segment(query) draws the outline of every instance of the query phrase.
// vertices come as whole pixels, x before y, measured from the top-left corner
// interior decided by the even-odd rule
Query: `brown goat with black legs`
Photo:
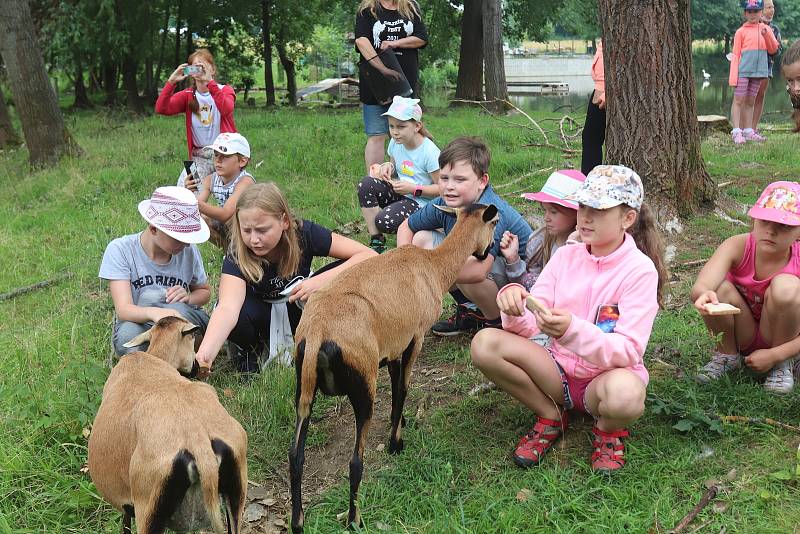
[[[220,403],[213,387],[183,377],[197,371],[192,333],[199,328],[178,317],[167,317],[158,321],[151,329],[128,342],[125,346],[136,346],[149,341],[149,350],[125,355],[113,369],[104,387],[102,401],[94,422],[88,445],[88,464],[91,477],[102,497],[123,513],[123,534],[130,534],[131,518],[135,515],[137,533],[142,534],[161,534],[168,528],[177,532],[195,531],[210,526],[216,534],[239,534],[242,513],[245,505],[247,485],[247,434],[239,423],[231,417]],[[223,524],[220,507],[221,498],[226,506],[227,530]]]
[[[391,427],[388,451],[396,454],[403,450],[402,413],[414,362],[420,352],[424,336],[440,315],[443,297],[454,283],[467,258],[472,255],[484,260],[493,242],[498,213],[496,206],[475,205],[459,210],[437,207],[457,217],[456,225],[438,248],[429,250],[408,245],[369,259],[350,268],[309,298],[296,332],[296,430],[289,454],[293,533],[302,532],[304,519],[301,492],[305,440],[314,397],[318,387],[325,395],[347,395],[353,407],[356,423],[355,445],[350,464],[350,496],[348,524],[359,525],[361,520],[355,503],[362,475],[364,446],[373,411],[378,367],[385,362],[390,374],[392,389]]]

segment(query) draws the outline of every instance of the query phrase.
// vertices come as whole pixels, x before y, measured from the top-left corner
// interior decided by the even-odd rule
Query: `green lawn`
[[[706,388],[693,383],[690,375],[705,360],[711,343],[698,316],[686,304],[686,294],[699,266],[675,266],[667,310],[660,312],[645,360],[652,375],[647,414],[633,427],[628,449],[629,466],[611,479],[590,472],[589,420],[577,418],[562,445],[539,468],[523,471],[513,466],[508,455],[520,434],[529,428],[533,417],[506,395],[495,391],[471,397],[466,393],[483,379],[470,363],[467,338],[427,341],[407,404],[406,450],[396,458],[376,449],[387,438],[389,390],[382,375],[377,416],[368,445],[360,499],[365,532],[666,532],[698,502],[708,480],[726,480],[716,507],[704,510],[694,524],[709,523],[704,532],[790,533],[800,528],[799,483],[774,474],[795,468],[800,433],[757,425],[719,425],[706,414],[770,417],[794,425],[800,424],[800,394],[773,398],[743,372]],[[118,532],[120,515],[100,500],[82,467],[86,456],[86,431],[97,409],[107,370],[112,305],[106,289],[96,277],[103,250],[110,239],[143,228],[135,205],[157,186],[174,183],[185,155],[184,121],[179,117],[135,119],[123,114],[95,111],[67,115],[68,125],[87,153],[83,159],[65,161],[55,169],[29,173],[24,150],[0,152],[7,192],[0,201],[0,258],[0,293],[69,273],[61,282],[0,304],[0,533]],[[359,111],[241,109],[235,119],[254,150],[250,169],[258,180],[274,180],[284,189],[297,213],[330,227],[350,229],[360,220],[355,186],[363,171],[363,138]],[[245,387],[220,372],[211,379],[229,409],[250,433],[250,480],[263,484],[277,501],[269,517],[286,520],[287,476],[286,452],[292,435],[294,376],[289,370],[273,370]],[[551,170],[567,165],[560,151],[520,146],[537,140],[529,130],[511,127],[472,110],[426,112],[426,123],[441,148],[456,135],[482,135],[493,150],[491,177],[498,191],[520,209],[533,215],[535,208],[519,199],[519,192],[537,190]],[[321,398],[315,405],[306,466],[306,525],[309,532],[342,531],[334,516],[347,508],[347,464],[352,444],[352,414],[345,401]],[[751,203],[762,186],[775,179],[797,179],[800,136],[775,132],[764,147],[734,148],[723,134],[703,142],[710,173],[732,199],[723,204],[735,219],[736,202]],[[676,240],[679,262],[705,259],[724,237],[747,229],[706,213],[687,223],[687,234]],[[216,281],[222,258],[211,245],[202,246],[207,269]],[[357,225],[356,239],[366,239]]]

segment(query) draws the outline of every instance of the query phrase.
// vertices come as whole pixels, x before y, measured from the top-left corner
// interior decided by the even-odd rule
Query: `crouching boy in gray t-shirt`
[[[142,232],[113,239],[106,248],[100,268],[99,277],[108,281],[115,312],[113,343],[116,355],[147,349],[147,344],[131,348],[124,348],[123,344],[150,328],[158,320],[167,316],[180,316],[198,326],[204,333],[210,317],[201,307],[210,300],[210,289],[197,244],[206,241],[209,236],[208,225],[201,219],[196,198],[188,189],[171,186],[156,189],[151,198],[140,203],[138,210],[149,226]]]

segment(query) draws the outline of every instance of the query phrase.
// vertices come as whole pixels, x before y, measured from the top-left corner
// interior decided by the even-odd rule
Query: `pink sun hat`
[[[779,181],[770,184],[766,187],[753,207],[748,211],[748,215],[755,219],[770,221],[791,226],[800,226],[800,186],[797,182]]]
[[[209,227],[200,215],[197,199],[192,192],[184,187],[170,186],[164,186],[156,189],[151,198],[140,202],[137,209],[145,220],[171,237],[183,243],[192,244],[202,243],[208,240],[210,235]]]
[[[572,200],[565,199],[565,197],[574,193],[579,188],[586,178],[580,171],[570,169],[554,171],[547,179],[540,192],[534,193],[523,193],[521,196],[527,200],[558,204],[564,207],[576,210],[578,209],[578,203]]]

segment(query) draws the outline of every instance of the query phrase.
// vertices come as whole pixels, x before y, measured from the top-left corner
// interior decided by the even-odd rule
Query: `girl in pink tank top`
[[[695,307],[701,314],[710,333],[719,339],[710,361],[695,378],[700,382],[707,383],[744,364],[756,372],[766,373],[764,387],[772,393],[788,393],[793,387],[792,363],[800,348],[800,243],[800,187],[799,183],[782,181],[770,184],[762,193],[758,201],[748,212],[753,221],[753,230],[747,234],[736,235],[724,241],[702,269],[692,290]],[[738,308],[738,312],[728,315],[716,315],[709,312],[706,305],[728,303]]]

